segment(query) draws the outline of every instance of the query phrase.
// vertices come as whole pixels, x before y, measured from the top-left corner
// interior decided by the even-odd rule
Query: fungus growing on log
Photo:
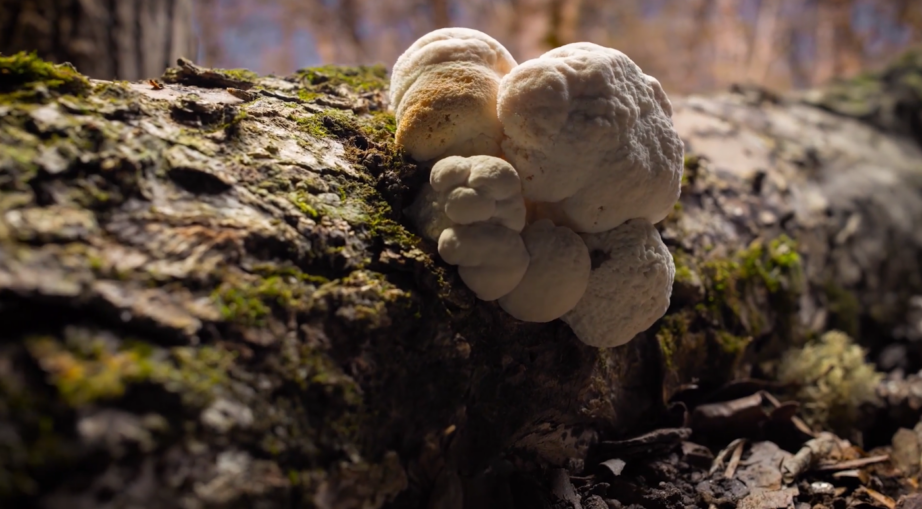
[[[418,160],[435,161],[428,182],[409,211],[422,235],[437,242],[444,261],[458,266],[463,282],[483,300],[497,300],[504,311],[521,321],[546,322],[562,318],[583,343],[602,348],[621,346],[663,316],[669,305],[675,270],[672,258],[654,226],[671,212],[680,194],[684,148],[671,120],[672,106],[657,78],[647,75],[622,52],[590,43],[568,44],[519,65],[490,36],[465,29],[442,29],[422,37],[395,64],[392,97],[398,120],[397,142]],[[599,261],[593,268],[590,253]],[[484,107],[495,104],[493,113]]]
[[[608,232],[581,235],[597,265],[591,272],[586,290],[574,308],[562,317],[582,342],[601,348],[615,347],[629,342],[634,336],[650,327],[664,315],[669,305],[675,273],[673,258],[652,223],[644,219],[633,219]]]
[[[516,288],[499,299],[499,304],[507,313],[520,320],[531,322],[548,322],[559,318],[576,306],[586,290],[590,275],[590,256],[586,245],[579,235],[568,228],[554,225],[550,220],[539,220],[529,225],[522,234],[530,259],[528,269]]]
[[[398,58],[392,72],[390,98],[398,124],[396,140],[415,160],[428,161],[451,155],[499,155],[502,130],[496,115],[496,100],[500,79],[517,64],[510,54],[496,39],[476,30],[463,28],[444,28],[432,32],[419,39]]]
[[[521,175],[525,199],[538,203],[535,213],[582,233],[598,233],[611,230],[629,219],[642,218],[654,223],[664,220],[679,197],[683,164],[683,146],[670,118],[672,107],[657,80],[648,76],[621,51],[588,43],[575,43],[563,46],[517,66],[501,81],[498,103],[498,115],[504,129],[503,153]]]

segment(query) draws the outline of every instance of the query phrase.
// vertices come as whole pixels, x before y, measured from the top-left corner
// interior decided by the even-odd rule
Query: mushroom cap
[[[586,290],[590,275],[591,266],[589,252],[586,245],[579,235],[568,228],[556,226],[549,220],[539,220],[524,229],[522,237],[530,257],[530,262],[523,278],[514,290],[498,299],[500,306],[513,317],[526,322],[548,322],[559,318],[575,307]]]
[[[645,75],[648,84],[653,91],[654,97],[666,115],[671,118],[673,114],[673,108],[671,102],[665,92],[659,80],[654,77],[649,75]]]
[[[582,342],[593,347],[608,348],[623,345],[650,327],[665,314],[669,306],[675,273],[673,258],[652,223],[644,219],[632,219],[613,230],[599,234],[583,234],[582,238],[586,243],[593,260],[593,266],[585,293],[575,307],[562,317]]]
[[[500,83],[497,109],[506,137],[502,143],[503,153],[517,170],[523,183],[523,195],[528,200],[546,204],[538,208],[539,217],[546,217],[580,232],[597,233],[613,229],[628,219],[643,218],[655,223],[661,221],[671,211],[680,191],[684,147],[670,119],[671,106],[658,81],[648,76],[622,52],[590,43],[576,43],[563,46],[515,67]]]
[[[427,161],[448,155],[500,154],[501,127],[496,116],[496,99],[499,81],[516,63],[507,50],[493,38],[476,30],[461,28],[438,29],[420,38],[398,58],[391,75],[391,103],[397,122],[396,142],[416,160]]]
[[[499,224],[520,233],[526,222],[525,202],[521,195],[521,183],[515,170],[504,160],[489,156],[475,156],[469,157],[451,156],[440,160],[432,167],[429,184],[424,184],[413,204],[404,211],[412,220],[419,233],[429,240],[438,241],[442,231],[453,225],[464,225],[482,222]]]
[[[470,175],[467,183],[470,187],[483,190],[489,196],[497,200],[501,200],[521,195],[521,182],[517,172],[508,162],[500,158],[483,155],[476,155],[469,158],[471,165]]]
[[[436,29],[424,35],[415,41],[397,60],[391,72],[390,89],[390,103],[394,108],[401,103],[405,94],[420,75],[429,68],[452,62],[466,62],[489,69],[499,78],[507,74],[517,63],[507,49],[491,36],[474,29],[455,27]]]
[[[499,155],[501,151],[502,128],[496,116],[496,102],[499,80],[491,70],[466,62],[450,62],[426,71],[418,77],[397,106],[395,115],[397,120],[396,143],[405,149],[410,156],[419,161],[428,161],[451,155],[469,155],[480,154]]]
[[[520,234],[501,225],[492,223],[476,223],[469,225],[456,225],[446,229],[441,233],[438,243],[438,252],[446,263],[459,266],[459,275],[467,287],[476,293],[477,297],[486,301],[495,300],[515,289],[524,276],[529,264],[529,254]]]
[[[430,173],[429,182],[437,192],[443,193],[448,192],[456,187],[466,185],[470,176],[473,158],[472,157],[450,156],[442,159],[434,164]]]
[[[434,165],[430,177],[430,185],[438,192],[446,214],[452,222],[463,225],[479,222],[491,222],[501,224],[517,232],[521,231],[525,226],[526,214],[524,200],[521,195],[521,183],[515,169],[504,160],[490,156],[479,155],[470,157],[451,156],[440,160]]]
[[[476,222],[483,222],[489,220],[494,214],[496,210],[496,201],[475,189],[468,187],[458,187],[448,193],[445,200],[445,211],[447,216],[456,224],[470,224]]]

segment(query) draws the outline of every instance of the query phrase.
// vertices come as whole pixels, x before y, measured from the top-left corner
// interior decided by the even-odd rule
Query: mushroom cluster
[[[530,322],[565,321],[583,343],[600,348],[618,347],[653,325],[668,309],[675,272],[673,260],[654,225],[668,215],[679,197],[683,164],[683,145],[671,122],[672,106],[658,80],[646,74],[622,52],[590,43],[567,44],[519,65],[499,42],[478,30],[445,27],[423,36],[399,58],[392,71],[391,105],[397,117],[397,142],[412,157],[431,168],[430,179],[407,212],[423,236],[437,243],[440,258],[458,268],[461,279],[481,300],[494,301],[513,318]]]

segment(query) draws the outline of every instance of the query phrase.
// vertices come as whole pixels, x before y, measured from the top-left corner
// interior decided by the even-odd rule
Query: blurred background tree
[[[0,0],[0,52],[7,54],[23,51],[34,51],[47,60],[72,63],[83,73],[97,79],[112,79],[135,80],[160,76],[165,68],[176,63],[176,57],[194,55],[196,51],[192,0]]]
[[[875,68],[905,47],[922,42],[922,0],[262,0],[202,0],[198,2],[201,40],[201,59],[205,64],[225,67],[247,67],[260,72],[285,74],[298,67],[322,64],[391,64],[411,42],[426,32],[443,26],[465,26],[485,31],[504,43],[519,61],[532,58],[556,46],[577,41],[589,41],[619,49],[631,56],[645,71],[658,77],[673,94],[722,89],[733,83],[755,83],[778,90],[807,87]]]
[[[245,67],[261,73],[288,74],[296,68],[324,64],[392,64],[403,50],[423,33],[445,26],[465,26],[483,30],[503,42],[520,62],[555,47],[575,41],[589,41],[623,50],[647,72],[658,77],[672,94],[724,89],[734,83],[762,85],[777,90],[808,87],[878,67],[903,48],[922,42],[922,0],[197,0],[0,0],[0,52],[36,49],[43,58],[71,62],[91,77],[135,80],[157,76],[179,56],[189,56],[208,66]]]

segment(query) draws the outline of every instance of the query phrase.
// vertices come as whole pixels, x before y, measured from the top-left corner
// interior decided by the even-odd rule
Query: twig
[[[740,462],[744,447],[745,442],[740,442],[736,447],[732,455],[724,474],[727,479],[732,478],[735,474]]]
[[[819,465],[813,470],[822,471],[829,471],[846,470],[863,467],[869,465],[886,461],[890,459],[889,455],[878,455],[869,457],[850,460],[832,464]]]
[[[838,440],[836,436],[830,433],[819,433],[817,437],[806,442],[802,448],[792,457],[783,461],[781,467],[783,479],[786,484],[794,483],[795,479],[821,460],[829,456],[834,449],[838,446]]]

